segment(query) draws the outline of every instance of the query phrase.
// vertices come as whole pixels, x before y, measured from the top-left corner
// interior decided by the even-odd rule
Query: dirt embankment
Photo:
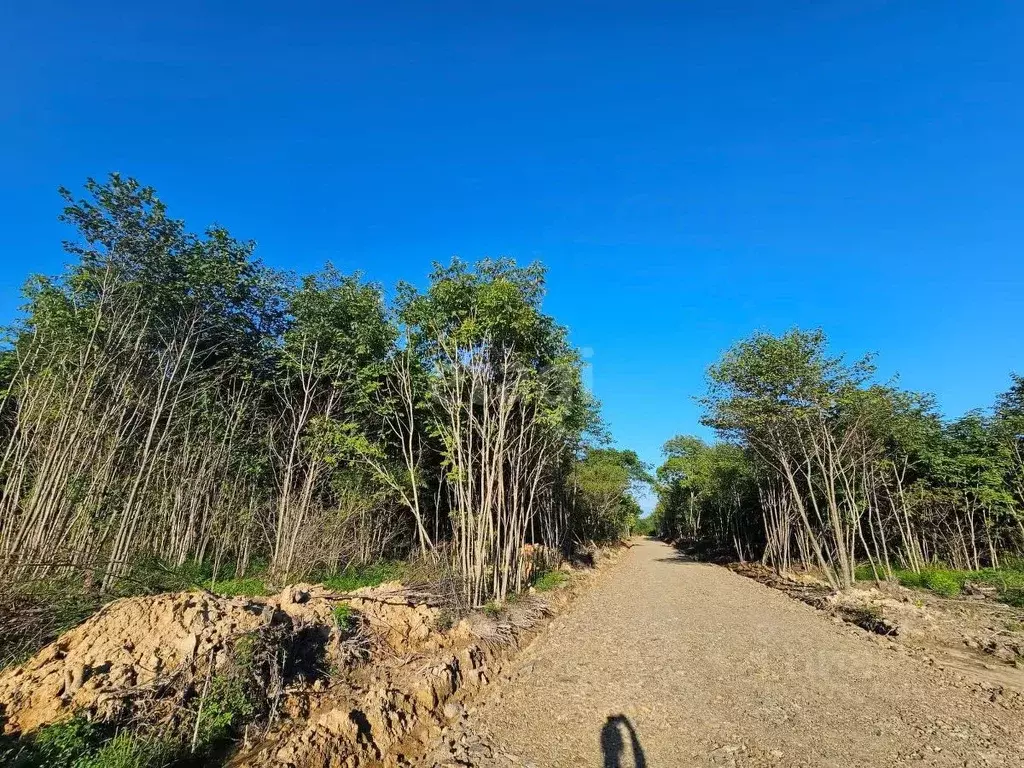
[[[580,569],[567,587],[539,596],[530,594],[508,604],[498,613],[475,612],[441,635],[443,639],[430,653],[398,643],[389,654],[378,655],[373,664],[362,666],[308,703],[303,713],[270,732],[260,743],[240,752],[230,764],[255,768],[352,768],[356,766],[469,765],[472,752],[489,757],[492,751],[485,743],[464,731],[464,724],[479,692],[497,679],[504,678],[523,648],[542,632],[549,618],[562,612],[619,553],[613,550],[598,553],[593,568]]]
[[[454,623],[430,595],[413,593],[394,583],[341,595],[316,585],[295,585],[270,598],[228,598],[201,591],[124,599],[110,604],[25,663],[0,673],[0,712],[5,733],[26,733],[77,714],[99,721],[128,724],[156,717],[182,717],[196,711],[203,684],[229,662],[240,638],[274,636],[274,668],[266,681],[273,706],[268,723],[246,730],[244,742],[230,764],[242,766],[322,766],[403,765],[421,755],[465,709],[464,703],[499,673],[506,660],[543,624],[543,618],[568,600],[572,590],[521,598],[498,611],[474,613]]]

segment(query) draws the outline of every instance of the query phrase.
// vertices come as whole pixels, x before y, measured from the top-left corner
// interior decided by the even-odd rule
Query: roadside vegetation
[[[1011,560],[999,568],[986,568],[979,570],[955,570],[939,564],[927,566],[918,571],[894,568],[890,576],[904,587],[927,590],[944,597],[954,597],[964,594],[986,594],[999,601],[1020,608],[1024,608],[1024,563],[1018,560]],[[868,566],[858,566],[856,577],[860,581],[872,581],[876,578]]]
[[[540,591],[559,586],[559,564],[588,548],[620,539],[638,526],[634,487],[651,479],[634,453],[611,448],[595,401],[582,384],[583,361],[561,325],[543,311],[545,268],[504,259],[434,264],[423,287],[401,282],[393,291],[327,264],[316,274],[296,275],[270,269],[256,254],[254,245],[215,225],[198,234],[171,216],[154,190],[117,174],[87,183],[82,198],[65,189],[62,219],[71,229],[64,273],[27,279],[22,314],[8,328],[0,369],[0,668],[21,661],[116,597],[200,589],[227,596],[265,596],[304,580],[344,592],[397,579],[436,588],[460,611],[506,602],[533,585]],[[1,750],[8,764],[88,767],[205,764],[258,713],[246,698],[242,678],[210,680],[188,733],[150,732],[146,723],[127,729],[79,720],[52,725]],[[340,605],[333,619],[343,629],[355,619]]]
[[[870,357],[852,363],[829,353],[823,332],[794,330],[779,336],[759,333],[737,344],[709,369],[704,421],[720,438],[713,444],[692,436],[677,436],[665,444],[666,459],[658,471],[659,500],[654,520],[660,534],[740,561],[757,560],[781,573],[794,569],[814,570],[833,587],[849,587],[858,579],[892,580],[952,597],[973,585],[990,587],[997,598],[1019,606],[1022,600],[1024,539],[1024,378],[1012,375],[1009,387],[989,409],[946,420],[939,416],[932,397],[876,381]]]

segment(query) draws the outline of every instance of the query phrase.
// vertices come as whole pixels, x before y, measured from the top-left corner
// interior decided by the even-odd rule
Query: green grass
[[[536,591],[541,592],[549,591],[557,588],[563,585],[569,580],[569,576],[564,571],[556,570],[543,572],[536,577],[532,585]]]
[[[264,579],[257,577],[246,577],[248,578],[220,580],[216,582],[210,581],[203,586],[215,594],[227,596],[246,596],[250,597],[270,595],[271,591]]]
[[[999,568],[988,568],[975,571],[953,569],[939,565],[929,565],[919,572],[903,569],[895,569],[892,576],[904,587],[927,590],[944,597],[956,597],[963,592],[965,583],[969,582],[993,586],[996,590],[996,599],[1017,607],[1024,607],[1024,563],[1018,560],[1008,560],[1007,566]],[[862,565],[857,567],[855,575],[858,580],[873,580],[870,566]]]
[[[182,762],[181,757],[186,751],[183,744],[157,738],[140,736],[126,731],[118,734],[108,741],[92,755],[83,756],[74,764],[74,768],[155,768]]]
[[[184,765],[192,759],[184,743],[124,730],[117,732],[109,726],[91,723],[80,716],[46,726],[24,739],[7,738],[0,746],[0,764],[14,768],[155,768],[174,765]]]
[[[965,580],[962,574],[951,571],[936,569],[929,569],[921,572],[921,582],[923,587],[943,597],[954,597],[961,594]]]
[[[101,727],[87,721],[83,718],[76,717],[66,721],[43,727],[28,738],[5,737],[0,745],[0,764],[16,768],[43,768],[48,765],[54,768],[75,768],[87,758],[95,754],[109,737]]]
[[[400,579],[402,575],[402,563],[390,562],[383,562],[367,566],[357,567],[351,567],[322,579],[323,585],[332,590],[339,592],[350,592],[365,587],[373,587],[385,582]]]
[[[179,565],[170,563],[151,557],[140,560],[125,577],[117,580],[112,588],[112,596],[119,597],[185,591],[201,587],[218,594],[256,596],[270,594],[267,584],[267,564],[263,562],[250,563],[244,576],[238,576],[236,564],[228,563],[219,568],[214,579],[214,570],[211,563],[189,560]]]

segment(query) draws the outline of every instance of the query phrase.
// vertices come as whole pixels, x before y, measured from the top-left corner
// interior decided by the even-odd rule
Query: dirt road
[[[462,725],[462,743],[483,739],[492,758],[472,758],[473,765],[582,766],[869,766],[924,765],[947,766],[1024,766],[1024,712],[997,694],[917,660],[854,627],[836,624],[804,604],[720,567],[686,561],[664,544],[643,540],[628,553],[521,655],[514,677],[496,685]]]

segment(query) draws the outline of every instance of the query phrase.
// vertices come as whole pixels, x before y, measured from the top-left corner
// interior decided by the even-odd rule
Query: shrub
[[[539,592],[549,591],[559,587],[568,581],[568,576],[564,571],[555,570],[545,572],[539,575],[533,582],[533,587]]]
[[[355,627],[355,616],[350,606],[346,603],[340,603],[334,606],[332,613],[337,629],[341,632],[349,632]]]

